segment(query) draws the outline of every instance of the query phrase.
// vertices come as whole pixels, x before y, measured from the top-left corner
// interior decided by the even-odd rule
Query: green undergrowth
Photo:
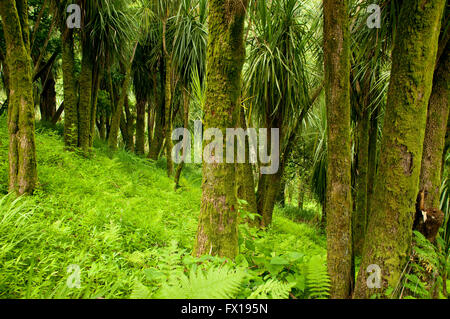
[[[191,254],[196,232],[201,196],[201,172],[198,166],[186,166],[181,181],[181,188],[174,192],[174,182],[166,176],[164,160],[153,162],[122,151],[112,154],[102,142],[97,142],[90,159],[64,150],[60,126],[55,131],[37,123],[36,134],[39,186],[34,195],[18,198],[7,194],[8,139],[5,116],[0,118],[0,190],[2,194],[0,201],[0,298],[319,298],[326,297],[328,292],[328,279],[325,262],[326,251],[325,239],[315,226],[295,222],[276,209],[272,226],[266,232],[240,225],[240,254],[234,262],[221,258],[209,256],[194,258]]]

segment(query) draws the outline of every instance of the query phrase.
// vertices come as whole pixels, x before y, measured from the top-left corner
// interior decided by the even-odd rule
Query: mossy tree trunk
[[[6,58],[9,72],[10,98],[8,112],[9,150],[9,190],[20,195],[27,193],[32,193],[37,183],[37,167],[35,145],[35,127],[31,59],[29,48],[28,19],[27,11],[22,8],[28,8],[26,0],[18,1],[16,6],[16,1],[10,0],[2,0],[0,3],[0,14],[2,21],[6,46]]]
[[[100,82],[103,74],[102,69],[103,71],[103,64],[95,64],[93,69],[92,92],[92,96],[90,114],[90,124],[89,143],[89,147],[92,148],[95,137],[95,132],[97,116],[97,111],[98,95],[100,87]]]
[[[172,158],[171,153],[173,146],[172,138],[171,138],[173,126],[173,95],[175,88],[173,84],[174,76],[172,66],[172,58],[168,55],[166,55],[165,62],[166,71],[165,74],[165,85],[164,89],[165,95],[165,122],[164,133],[166,141],[165,144],[165,148],[167,164],[167,173],[169,177],[172,177],[174,173],[174,167]]]
[[[165,110],[165,63],[162,57],[159,62],[160,91],[160,95],[158,95],[156,84],[153,89],[154,111],[155,115],[154,132],[152,142],[149,146],[149,153],[148,157],[153,160],[158,160],[159,156],[161,150],[163,145],[164,138],[165,116],[164,118]],[[156,83],[156,75],[153,76],[154,83]]]
[[[183,88],[183,109],[184,113],[183,116],[184,128],[188,129],[189,125],[189,106],[190,101],[189,98],[189,94],[187,90]],[[186,157],[185,157],[187,153],[183,153],[182,161],[177,167],[174,179],[175,185],[175,189],[179,188],[179,183],[182,171],[183,168],[185,163]],[[188,140],[183,140],[183,152],[188,149],[187,141]]]
[[[351,186],[351,157],[350,134],[350,62],[349,55],[350,43],[348,9],[349,11],[348,1],[324,0],[324,51],[325,73],[325,86],[328,128],[327,177],[326,203],[327,211],[327,258],[328,268],[331,278],[331,298],[348,298],[351,292],[352,282],[352,229],[351,225],[352,211]]]
[[[378,131],[378,108],[375,108],[372,112],[370,121],[369,136],[369,148],[368,153],[369,157],[368,164],[367,189],[367,203],[366,232],[367,228],[368,221],[370,217],[371,211],[371,205],[374,188],[374,185],[377,169]]]
[[[62,64],[63,80],[64,102],[65,107],[64,112],[64,140],[66,148],[74,150],[78,145],[78,101],[76,84],[76,80],[74,75],[75,69],[75,58],[74,47],[73,30],[68,30],[65,32],[61,31],[62,53]]]
[[[118,144],[118,138],[121,120],[122,115],[124,107],[125,100],[127,96],[131,80],[131,69],[134,58],[136,53],[137,43],[135,43],[131,58],[127,65],[122,65],[122,68],[125,69],[125,76],[123,81],[121,91],[117,103],[113,103],[115,104],[112,114],[111,123],[108,139],[108,146],[113,150],[117,150]],[[111,77],[111,73],[109,76]],[[109,81],[111,82],[111,78]]]
[[[140,96],[137,100],[136,105],[136,137],[135,150],[136,154],[140,155],[144,155],[145,151],[145,122],[146,108],[147,102],[145,98],[141,97]],[[150,122],[150,117],[149,115],[148,119]]]
[[[379,292],[383,298],[385,290],[389,287],[395,288],[398,284],[403,270],[408,260],[411,246],[413,221],[415,213],[415,203],[418,190],[428,103],[431,91],[440,26],[445,0],[410,0],[402,4],[399,20],[403,22],[398,26],[392,55],[393,59],[383,131],[383,136],[380,153],[380,160],[366,238],[363,251],[363,256],[354,294],[354,298],[366,298]],[[381,270],[381,288],[371,290],[366,283],[370,272],[366,271],[369,265],[378,265]]]
[[[238,198],[247,202],[247,205],[244,205],[243,209],[248,212],[254,214],[258,213],[257,208],[255,188],[252,166],[250,162],[249,149],[249,142],[247,136],[245,139],[245,163],[236,163],[236,178],[237,196]],[[240,107],[239,122],[241,127],[245,130],[247,129],[244,107]],[[247,221],[252,225],[260,225],[260,218],[255,218],[255,221]]]
[[[427,121],[425,133],[419,189],[425,191],[424,202],[425,209],[439,209],[440,199],[442,156],[444,152],[445,142],[445,138],[447,127],[447,121],[449,114],[449,97],[450,73],[449,46],[447,43],[447,47],[439,61],[434,75],[432,91],[430,98],[427,115]]]
[[[353,244],[354,254],[359,257],[362,253],[367,220],[367,197],[368,179],[369,157],[369,141],[370,119],[370,110],[366,108],[361,115],[357,127],[357,156],[356,179],[356,186],[355,211],[352,222],[353,222]]]
[[[92,94],[93,72],[93,66],[92,59],[87,47],[83,47],[82,52],[82,57],[81,70],[79,82],[80,92],[78,114],[78,145],[84,155],[88,155],[90,150],[90,137],[91,131],[90,127],[91,123],[91,108]]]
[[[245,54],[243,34],[246,11],[248,0],[210,0],[208,3],[209,9],[208,26],[209,30],[207,56],[207,78],[208,84],[204,118],[205,130],[209,128],[220,128],[224,137],[223,145],[225,149],[226,128],[234,128],[237,123],[239,111],[238,104],[241,92],[241,77]],[[235,163],[203,163],[202,202],[194,253],[197,256],[209,254],[233,258],[238,254],[238,210],[235,189]],[[224,148],[223,154],[227,154]]]
[[[56,113],[57,109],[56,104],[56,92],[55,88],[56,82],[51,68],[49,68],[47,72],[42,74],[41,79],[42,86],[43,86],[41,94],[39,103],[41,116],[41,120],[51,124],[53,118]]]

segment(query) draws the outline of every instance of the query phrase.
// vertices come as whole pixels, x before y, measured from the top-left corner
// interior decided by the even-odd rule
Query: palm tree
[[[431,92],[433,72],[435,66],[441,20],[446,0],[429,1],[424,8],[418,0],[402,2],[399,19],[402,23],[398,25],[392,57],[393,59],[380,154],[380,160],[366,238],[364,245],[362,262],[355,289],[354,298],[366,298],[377,292],[383,293],[388,287],[394,288],[398,285],[402,271],[407,261],[412,239],[412,220],[411,215],[417,195],[426,121],[427,107]],[[370,291],[367,286],[367,267],[372,264],[377,264],[382,270],[382,282],[380,290]]]
[[[311,104],[309,91],[314,84],[314,77],[309,77],[307,71],[314,68],[314,62],[308,65],[307,55],[312,54],[314,43],[312,39],[318,25],[317,20],[309,21],[307,6],[304,2],[292,0],[278,0],[268,3],[260,1],[251,6],[251,28],[248,39],[249,51],[248,61],[245,70],[245,91],[248,98],[248,107],[259,127],[280,128],[280,169],[275,175],[262,175],[259,180],[257,193],[258,205],[258,211],[262,218],[262,226],[268,226],[271,222],[276,196],[279,190],[285,162],[289,155],[293,139],[301,122]]]
[[[205,129],[212,128],[220,128],[224,137],[226,128],[235,127],[237,121],[238,105],[241,89],[241,74],[245,57],[244,34],[244,24],[248,0],[209,0],[209,6],[208,29],[209,29],[207,59],[207,89],[204,121]],[[196,241],[194,249],[194,255],[210,254],[234,258],[238,252],[238,210],[235,192],[235,164],[219,162],[203,163],[202,202]],[[224,149],[225,141],[223,138],[221,151],[225,154]]]
[[[196,75],[202,82],[205,75],[205,64],[207,40],[206,22],[207,0],[182,0],[176,19],[176,30],[174,38],[174,45],[173,66],[180,78],[180,82],[182,87],[183,103],[184,116],[183,117],[184,128],[188,128],[189,124],[190,100],[192,79]],[[175,188],[179,187],[179,181],[185,160],[185,154],[183,154],[182,162],[178,166],[175,175]],[[187,149],[186,143],[183,149]]]

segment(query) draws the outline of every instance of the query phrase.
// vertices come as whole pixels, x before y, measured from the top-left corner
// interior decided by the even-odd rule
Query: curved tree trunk
[[[434,75],[432,91],[430,98],[427,115],[427,121],[425,133],[419,189],[425,191],[424,202],[425,209],[439,209],[440,199],[441,176],[442,156],[444,152],[447,121],[449,114],[449,96],[450,74],[449,44],[447,48],[440,60]]]
[[[415,213],[415,204],[418,188],[428,103],[431,91],[433,74],[435,64],[440,26],[445,0],[410,0],[402,4],[399,20],[403,22],[398,26],[392,55],[393,59],[380,155],[380,162],[375,187],[367,234],[364,246],[362,261],[354,294],[354,298],[366,298],[377,293],[384,297],[383,292],[389,287],[395,288],[399,283],[402,272],[408,260],[411,246],[413,220]],[[368,288],[368,265],[377,265],[381,271],[381,281],[379,290]]]
[[[32,193],[37,183],[37,169],[35,145],[35,130],[33,92],[32,80],[31,59],[29,51],[29,36],[28,31],[27,0],[17,2],[18,6],[16,8],[16,2],[12,0],[2,0],[0,3],[0,14],[2,21],[6,45],[6,56],[9,72],[10,88],[10,98],[8,112],[9,150],[9,190],[15,192],[19,195],[27,193]]]
[[[331,298],[347,298],[351,295],[352,280],[352,229],[351,225],[352,211],[351,186],[351,161],[350,128],[350,43],[348,15],[348,1],[324,0],[324,51],[325,73],[325,84],[328,130],[328,150],[327,155],[328,159],[326,200],[327,216],[327,258],[328,268],[331,278]]]
[[[355,213],[352,221],[353,223],[353,244],[354,254],[359,257],[362,253],[367,221],[367,200],[369,157],[369,148],[370,110],[366,109],[360,118],[357,129],[357,139],[358,143],[356,183]]]
[[[212,128],[220,128],[225,137],[226,128],[235,128],[238,118],[238,104],[241,91],[241,76],[245,55],[245,51],[243,38],[244,22],[248,0],[210,0],[208,4],[209,10],[208,24],[209,28],[207,58],[207,72],[208,86],[206,95],[205,116],[204,115],[205,129]],[[233,258],[238,254],[238,210],[235,189],[235,163],[203,163],[202,201],[196,241],[194,249],[194,255],[210,254]],[[223,146],[227,145],[224,138]]]

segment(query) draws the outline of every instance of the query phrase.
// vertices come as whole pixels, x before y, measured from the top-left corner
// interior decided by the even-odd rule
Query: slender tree
[[[226,128],[236,127],[238,112],[238,103],[241,92],[241,76],[245,55],[244,40],[243,35],[247,4],[248,0],[209,0],[208,30],[209,28],[207,56],[207,78],[208,84],[204,120],[205,129],[212,128],[220,128],[225,138]],[[238,210],[235,189],[235,164],[221,162],[203,163],[202,201],[196,241],[193,255],[211,254],[233,258],[238,254],[238,214]],[[223,141],[222,148],[226,145],[225,139]],[[223,155],[227,153],[222,149]],[[213,156],[218,157],[219,153]]]
[[[327,258],[328,268],[331,278],[331,298],[348,298],[351,292],[352,278],[352,237],[351,224],[352,210],[351,187],[351,159],[350,136],[350,47],[348,8],[348,1],[324,0],[324,52],[325,74],[325,86],[328,129],[328,158],[326,199],[327,215]]]
[[[442,154],[444,154],[445,138],[447,127],[447,121],[449,114],[449,96],[450,74],[450,58],[449,60],[450,50],[448,43],[447,47],[438,61],[433,80],[433,85],[428,108],[424,144],[420,177],[420,184],[419,189],[425,191],[424,204],[426,209],[439,208],[440,200]]]
[[[8,125],[9,137],[9,190],[15,192],[19,195],[27,193],[32,193],[37,183],[37,167],[35,145],[34,107],[30,50],[29,34],[28,27],[28,5],[27,0],[2,0],[0,3],[0,11],[6,44],[6,60],[8,65],[9,89]]]
[[[399,20],[401,22],[398,27],[392,55],[393,59],[380,154],[380,160],[366,238],[363,251],[363,256],[354,294],[354,298],[366,298],[377,293],[382,293],[389,287],[396,288],[408,259],[408,254],[411,248],[412,228],[416,197],[418,192],[419,178],[428,103],[431,91],[433,72],[435,64],[440,26],[445,0],[412,0],[402,3]],[[381,271],[381,285],[379,289],[368,289],[368,265],[377,265]]]

